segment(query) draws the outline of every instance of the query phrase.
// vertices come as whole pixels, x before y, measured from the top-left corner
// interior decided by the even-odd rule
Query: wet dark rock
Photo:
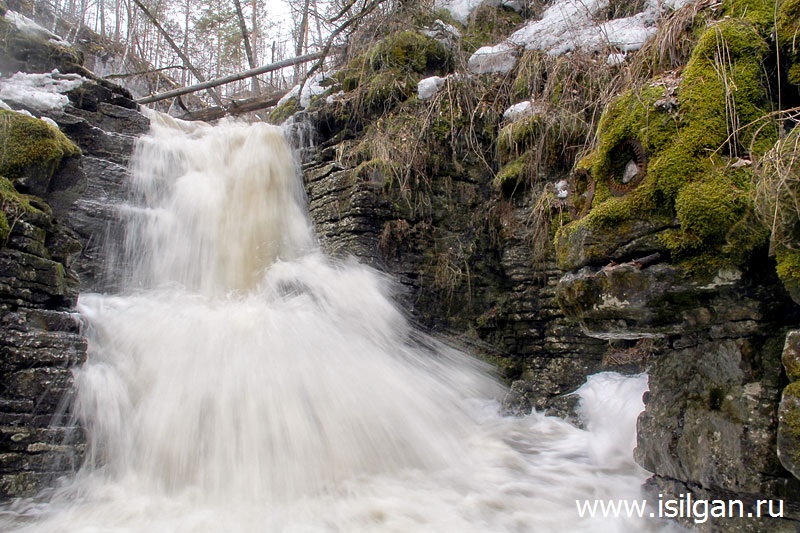
[[[42,198],[30,197],[31,209],[25,209],[13,221],[7,241],[0,246],[0,414],[0,499],[32,495],[78,467],[85,451],[84,435],[72,412],[73,380],[71,368],[86,361],[87,342],[74,309],[78,291],[101,290],[109,285],[103,260],[103,243],[107,234],[118,231],[116,205],[123,200],[128,163],[137,137],[148,130],[149,120],[138,112],[130,92],[96,78],[80,66],[80,55],[43,34],[24,35],[10,27],[0,39],[18,47],[0,53],[0,68],[4,74],[15,70],[76,72],[86,77],[80,87],[69,91],[67,108],[45,111],[45,116],[55,121],[63,133],[83,152],[64,159],[57,168],[29,176],[18,185]],[[10,26],[5,19],[0,19],[0,25]]]

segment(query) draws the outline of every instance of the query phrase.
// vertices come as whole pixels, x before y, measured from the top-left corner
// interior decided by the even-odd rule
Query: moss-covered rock
[[[800,382],[793,382],[784,389],[779,409],[779,421],[777,439],[777,448],[778,456],[782,465],[796,477],[800,480]]]
[[[389,36],[378,43],[373,49],[368,52],[367,61],[372,71],[391,70],[431,75],[449,72],[453,66],[453,59],[451,54],[444,45],[432,38],[418,32],[407,30]]]
[[[658,81],[623,94],[608,106],[599,123],[597,147],[585,161],[597,183],[592,210],[582,219],[573,223],[588,230],[607,232],[612,229],[625,233],[627,224],[656,218],[677,220],[679,226],[659,235],[663,250],[690,273],[711,274],[727,264],[743,264],[751,251],[764,244],[766,235],[753,216],[750,174],[730,163],[738,156],[751,157],[765,152],[777,139],[777,123],[769,117],[770,99],[761,63],[770,50],[755,25],[742,18],[729,18],[712,25],[704,31],[676,88]],[[572,240],[561,237],[558,246],[568,245]],[[562,251],[559,256],[572,257],[576,254]]]
[[[0,110],[0,174],[11,180],[16,188],[27,193],[43,196],[47,193],[52,177],[65,158],[76,157],[81,154],[80,149],[65,136],[60,130],[41,120],[13,111]]]
[[[780,4],[777,19],[777,24],[776,29],[778,42],[784,52],[789,63],[788,68],[788,81],[795,85],[800,85],[800,0],[783,0]]]
[[[33,213],[40,210],[33,205],[28,197],[18,192],[7,178],[0,176],[0,248],[4,247],[10,232],[15,223],[27,213]]]
[[[468,20],[462,39],[462,45],[465,52],[470,54],[482,46],[492,45],[501,41],[523,22],[522,16],[514,10],[506,7],[483,4],[473,11]]]

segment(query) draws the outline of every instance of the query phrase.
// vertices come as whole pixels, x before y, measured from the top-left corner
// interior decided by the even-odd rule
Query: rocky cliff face
[[[138,111],[128,92],[95,78],[80,65],[80,55],[42,29],[17,27],[12,18],[0,18],[3,27],[0,60],[4,73],[16,70],[26,71],[0,81],[3,101],[12,109],[0,111],[0,135],[6,148],[0,155],[0,173],[3,215],[0,219],[0,345],[2,349],[0,377],[0,498],[28,495],[53,484],[55,477],[75,470],[85,452],[82,431],[75,423],[71,397],[73,378],[70,368],[85,361],[87,346],[79,316],[74,309],[79,290],[99,290],[106,286],[101,249],[106,233],[114,231],[112,202],[119,197],[135,136],[146,130],[148,122]]]
[[[508,400],[510,410],[557,409],[569,400],[558,396],[577,387],[588,373],[605,368],[648,369],[651,387],[639,422],[637,460],[655,475],[649,483],[655,494],[743,500],[749,507],[757,499],[783,499],[786,520],[708,521],[700,529],[734,531],[794,531],[799,515],[797,384],[796,340],[783,345],[787,332],[797,325],[797,217],[780,188],[795,181],[797,144],[780,140],[797,119],[769,112],[798,99],[794,48],[781,50],[779,69],[774,52],[796,28],[796,2],[783,2],[776,19],[771,6],[757,2],[726,2],[721,5],[691,4],[672,13],[654,40],[623,72],[576,53],[563,61],[538,51],[499,47],[469,58],[473,74],[451,73],[489,11],[473,14],[456,33],[426,16],[413,21],[418,32],[393,34],[352,59],[309,99],[287,102],[272,115],[278,121],[302,106],[322,148],[305,173],[313,217],[324,245],[334,252],[354,254],[397,276],[404,288],[402,297],[418,321],[440,331],[458,331],[460,340],[496,363],[513,384]],[[786,169],[770,188],[763,185],[771,152],[773,174]],[[757,195],[784,198],[780,215],[763,207],[776,204]],[[780,218],[781,235],[763,221]],[[785,89],[779,97],[771,90],[779,81]],[[496,9],[495,22],[510,16]]]

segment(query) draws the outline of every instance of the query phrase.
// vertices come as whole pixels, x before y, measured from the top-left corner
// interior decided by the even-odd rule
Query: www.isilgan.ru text
[[[660,493],[656,502],[645,500],[576,500],[577,511],[580,518],[635,518],[676,518],[689,519],[698,524],[704,523],[711,518],[784,518],[784,500],[756,500],[748,507],[741,500],[701,499],[694,499],[691,494],[681,494],[676,498],[666,498]]]

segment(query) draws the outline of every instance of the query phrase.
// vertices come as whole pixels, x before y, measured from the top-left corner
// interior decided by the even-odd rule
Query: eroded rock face
[[[14,47],[0,47],[0,63],[4,75],[11,69],[23,67],[60,81],[68,78],[70,90],[65,93],[66,106],[39,106],[36,99],[6,100],[13,109],[28,111],[35,119],[7,110],[2,134],[10,141],[12,119],[36,131],[37,135],[16,135],[15,140],[22,149],[36,138],[43,141],[35,151],[15,150],[19,163],[5,157],[2,181],[3,217],[0,229],[0,355],[0,499],[32,495],[44,487],[52,486],[55,478],[76,470],[85,452],[84,436],[72,413],[73,376],[70,368],[84,362],[88,343],[81,331],[81,319],[74,309],[79,291],[102,290],[110,285],[105,273],[103,245],[107,234],[117,232],[115,205],[123,196],[128,163],[136,136],[148,130],[148,120],[137,111],[135,102],[125,90],[95,78],[79,65],[80,55],[41,32],[19,32],[7,19],[0,18],[6,44],[13,41]],[[82,76],[48,73],[54,68]],[[25,46],[17,46],[20,39],[27,39]]]
[[[72,471],[81,460],[84,449],[83,434],[73,421],[69,401],[73,380],[70,368],[83,362],[86,356],[87,343],[80,331],[80,319],[72,309],[78,295],[79,281],[71,266],[82,247],[74,232],[58,223],[46,210],[25,213],[14,222],[7,242],[0,252],[0,343],[3,352],[0,362],[0,381],[3,385],[0,401],[0,498],[29,495],[53,482],[54,478]]]
[[[744,194],[753,181],[745,167],[724,156],[714,162],[696,155],[719,144],[714,138],[724,138],[724,127],[703,122],[709,107],[718,105],[717,94],[693,82],[710,66],[705,49],[714,35],[703,35],[681,79],[657,79],[645,88],[624,93],[608,106],[598,129],[598,148],[582,161],[580,171],[594,184],[591,208],[559,231],[556,241],[558,264],[567,271],[558,284],[557,299],[567,315],[579,321],[585,331],[598,338],[650,343],[647,360],[651,386],[638,422],[635,460],[654,475],[648,484],[655,495],[673,499],[689,493],[695,499],[740,499],[750,506],[759,498],[784,499],[786,519],[799,519],[800,482],[777,456],[782,438],[789,456],[789,432],[779,430],[779,419],[791,419],[793,396],[784,392],[784,408],[777,409],[787,380],[780,363],[785,332],[800,320],[800,313],[777,276],[774,260],[767,257],[767,232],[752,217],[752,201]],[[691,526],[708,531],[766,531],[793,530],[793,522],[711,520]],[[709,32],[746,32],[750,39],[741,41],[737,54],[764,54],[759,36],[740,21],[725,20]],[[752,75],[750,101],[755,111],[768,100],[760,77]],[[751,145],[774,141],[760,138],[754,132]],[[673,106],[664,107],[663,100],[673,94]],[[625,181],[634,165],[636,179]]]

